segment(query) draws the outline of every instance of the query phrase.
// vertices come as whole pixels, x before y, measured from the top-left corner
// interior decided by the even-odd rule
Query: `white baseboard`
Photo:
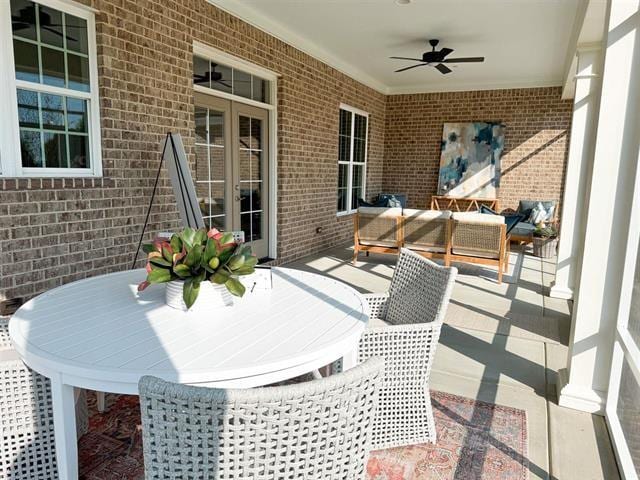
[[[561,369],[558,373],[557,387],[558,395],[558,402],[560,406],[594,414],[605,415],[606,396],[606,392],[601,391],[574,385],[569,383],[568,373],[568,369]]]

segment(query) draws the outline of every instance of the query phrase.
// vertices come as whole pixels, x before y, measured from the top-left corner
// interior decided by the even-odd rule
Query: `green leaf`
[[[212,257],[208,263],[208,265],[209,267],[214,270],[218,268],[220,264],[220,262],[218,258],[216,257]]]
[[[161,268],[152,268],[151,272],[148,273],[147,277],[147,281],[152,284],[155,284],[167,282],[171,280],[171,271],[167,269]]]
[[[142,248],[143,252],[148,254],[152,252],[156,251],[155,245],[151,243],[147,244],[143,244]]]
[[[227,248],[222,251],[218,256],[221,265],[226,265],[230,258],[232,257],[233,253],[233,249],[231,248]]]
[[[255,272],[255,270],[253,266],[247,266],[246,264],[233,271],[234,276],[235,275],[246,275],[251,274]]]
[[[226,287],[230,293],[236,296],[241,297],[245,294],[245,288],[243,284],[238,280],[234,278],[229,278],[225,283]]]
[[[211,281],[214,283],[222,285],[223,284],[230,278],[230,274],[226,271],[222,269],[220,269],[212,276]]]
[[[199,265],[201,260],[203,248],[202,245],[194,245],[188,252],[185,258],[183,263],[190,267],[194,267]]]
[[[189,267],[187,265],[183,264],[178,264],[173,267],[173,272],[181,278],[187,278],[191,276],[191,272]]]
[[[149,258],[149,262],[155,265],[165,267],[172,267],[172,262],[168,261],[161,257],[154,257],[150,259]]]
[[[166,246],[163,246],[162,249],[162,255],[167,261],[172,263],[173,259],[173,252],[171,248]]]
[[[228,263],[228,267],[233,270],[237,270],[236,269],[241,267],[244,263],[245,259],[243,256],[239,255],[233,255],[230,259]]]
[[[198,296],[200,288],[200,282],[194,279],[190,279],[185,281],[183,288],[183,299],[187,307],[190,308],[195,302]]]
[[[258,262],[258,260],[256,256],[247,256],[249,257],[245,257],[245,261],[243,265],[243,267],[245,266],[249,266],[254,267]]]
[[[206,229],[199,229],[195,231],[194,238],[194,242],[193,240],[194,245],[202,245],[207,239],[207,233]]]
[[[180,238],[177,234],[173,234],[170,241],[171,249],[172,249],[174,253],[178,253],[182,251],[182,242]]]
[[[211,259],[215,257],[217,252],[216,249],[216,243],[214,239],[210,238],[207,241],[204,252],[204,260],[207,264],[208,263],[212,260]]]
[[[186,245],[187,249],[188,249],[194,245],[195,231],[195,230],[189,227],[187,227],[181,232],[180,237],[183,243]]]
[[[225,232],[220,239],[219,242],[223,245],[233,242],[233,236],[232,232]]]

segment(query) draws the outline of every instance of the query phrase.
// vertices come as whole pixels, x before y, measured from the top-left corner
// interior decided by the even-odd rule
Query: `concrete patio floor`
[[[530,479],[584,480],[591,479],[616,480],[619,476],[604,417],[558,407],[555,383],[558,369],[565,367],[570,326],[570,302],[547,297],[547,292],[553,279],[555,262],[551,259],[539,259],[518,248],[511,254],[509,270],[501,285],[497,284],[495,268],[456,263],[459,272],[437,351],[431,378],[431,389],[525,410],[528,422],[528,455],[530,463]],[[345,246],[331,249],[285,265],[290,267],[324,274],[348,283],[363,292],[379,292],[387,290],[396,260],[392,255],[361,255],[356,266],[351,265],[352,248]]]

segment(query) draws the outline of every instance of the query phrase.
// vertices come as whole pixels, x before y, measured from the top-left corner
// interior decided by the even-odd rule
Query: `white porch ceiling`
[[[208,0],[214,4],[374,88],[386,94],[440,91],[453,91],[562,85],[569,45],[580,0],[414,0],[408,5],[398,5],[392,0]],[[391,56],[420,57],[429,47],[426,41],[430,38],[439,38],[442,46],[456,49],[450,57],[483,56],[487,59],[481,64],[459,64],[446,77],[431,67],[422,67],[398,74],[392,71],[412,63],[387,58]]]

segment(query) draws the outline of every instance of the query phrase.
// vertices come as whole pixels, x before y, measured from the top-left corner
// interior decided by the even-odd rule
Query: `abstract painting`
[[[472,122],[470,123],[445,123],[443,129],[439,175],[438,195],[445,195],[455,197],[496,198],[500,182],[500,159],[504,146],[504,125],[497,123]]]

